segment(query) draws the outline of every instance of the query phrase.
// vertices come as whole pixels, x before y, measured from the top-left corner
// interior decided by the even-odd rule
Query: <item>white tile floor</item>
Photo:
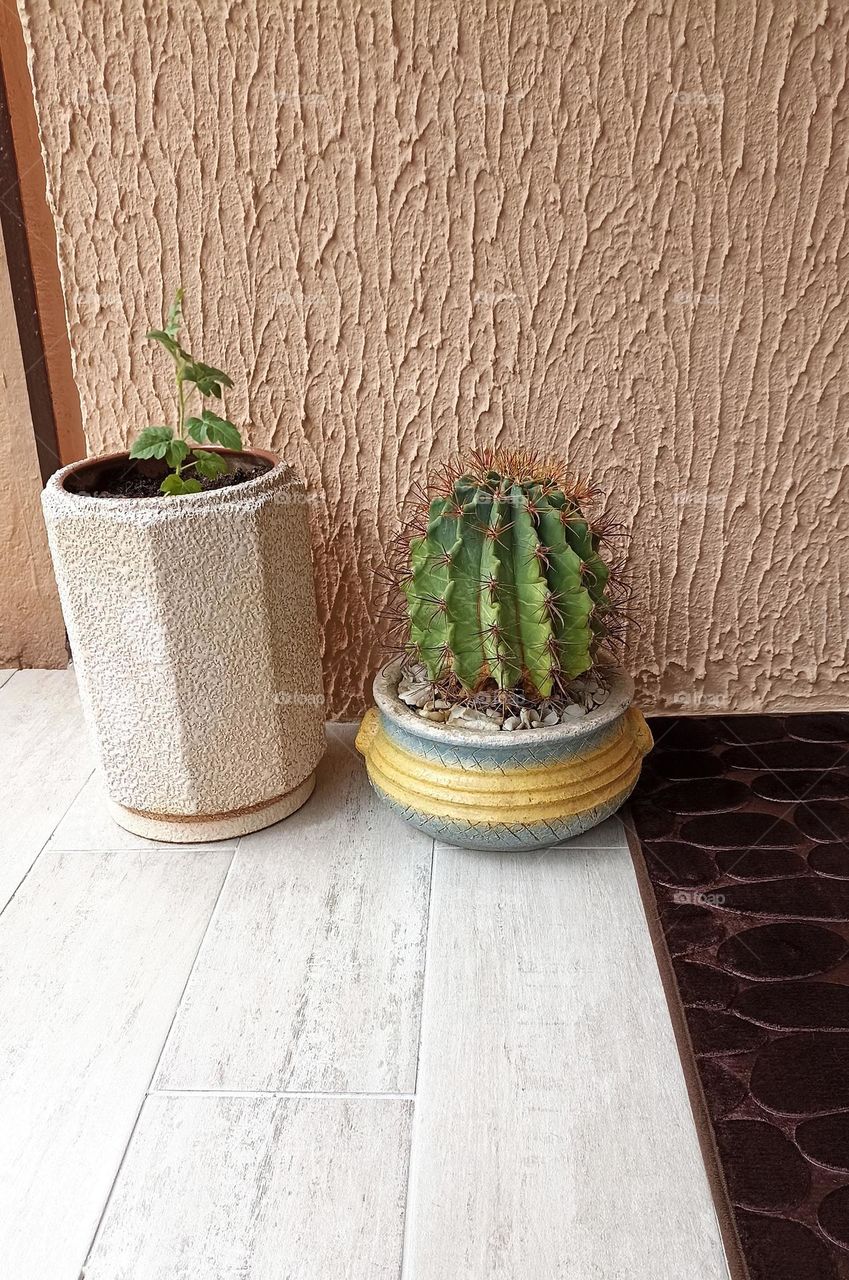
[[[316,795],[299,814],[266,832],[209,848],[155,845],[123,833],[106,817],[85,741],[72,672],[20,672],[0,681],[0,766],[4,792],[0,859],[0,1274],[18,1280],[252,1280],[719,1280],[727,1271],[662,990],[621,826],[615,819],[581,841],[537,855],[487,855],[438,846],[401,824],[371,796],[348,727],[334,727]]]

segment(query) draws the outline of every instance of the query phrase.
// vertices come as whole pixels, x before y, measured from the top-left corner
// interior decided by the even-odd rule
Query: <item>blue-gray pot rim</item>
[[[427,721],[401,701],[397,694],[401,665],[400,660],[395,659],[385,665],[377,674],[373,683],[373,692],[376,705],[381,713],[411,734],[443,744],[452,743],[514,752],[519,744],[530,747],[563,741],[575,742],[613,723],[623,715],[633,700],[634,686],[632,678],[619,666],[604,666],[603,673],[610,686],[609,696],[602,706],[594,709],[581,719],[571,723],[509,733],[467,729]]]

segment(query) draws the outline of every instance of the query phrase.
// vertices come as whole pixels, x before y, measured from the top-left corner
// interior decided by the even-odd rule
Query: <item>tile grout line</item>
[[[150,1089],[156,1077],[163,1055],[174,1025],[197,965],[198,960],[205,944],[209,932],[218,912],[220,904],[241,844],[240,836],[231,852],[227,868],[207,922],[200,939],[194,956],[190,965],[184,985],[176,1002],[174,1011],[167,1031],[163,1039],[162,1046],[152,1073],[146,1094]]]
[[[532,856],[537,852],[546,853],[555,850],[578,853],[583,852],[602,852],[619,851],[622,847],[622,843],[612,844],[579,844],[563,843],[540,847],[539,851],[515,850],[516,853],[531,852]]]
[[[431,916],[437,847],[437,843],[434,838],[431,849],[431,863],[428,890],[428,899],[425,926],[425,942],[420,1007],[418,1025],[416,1063],[413,1085],[413,1097],[417,1094],[423,1024],[424,1018],[424,997],[427,974],[431,935]]]
[[[159,842],[142,837],[145,841],[144,845],[121,848],[104,847],[98,848],[87,848],[57,845],[48,850],[46,846],[40,852],[75,855],[80,854],[106,855],[116,857],[127,857],[152,852],[173,851],[178,857],[182,852],[235,854],[236,844],[213,842],[207,844],[196,843]]]
[[[402,1229],[402,1244],[398,1275],[399,1280],[403,1280],[405,1269],[407,1264],[412,1217],[411,1210],[415,1138],[418,1113],[417,1098],[422,1042],[424,1026],[425,1000],[431,942],[431,922],[435,872],[437,857],[437,843],[434,838],[431,849],[431,863],[426,924],[425,948],[422,978],[421,996],[412,1112],[408,1158],[407,1181]]]
[[[145,1097],[200,1097],[223,1098],[251,1098],[302,1099],[402,1101],[414,1101],[415,1095],[410,1093],[373,1092],[363,1091],[312,1091],[261,1089],[202,1089],[164,1088],[162,1089],[149,1089],[146,1093]]]
[[[431,869],[426,928],[425,961],[424,961],[415,1080],[414,1079],[413,1110],[409,1149],[407,1185],[405,1198],[401,1256],[397,1280],[405,1280],[405,1274],[409,1274],[412,1223],[414,1219],[415,1198],[414,1191],[414,1158],[417,1128],[420,1114],[417,1105],[418,1084],[425,1024],[425,1009],[432,936],[431,924],[437,856],[440,842],[433,839],[431,856]],[[599,853],[607,851],[620,851],[623,846],[627,849],[627,837],[623,826],[619,843],[608,845],[572,845],[568,842],[550,846],[549,850],[572,850],[576,853]]]
[[[149,1081],[148,1087],[143,1094],[114,1176],[106,1196],[89,1244],[78,1280],[85,1280],[85,1269],[88,1264],[93,1248],[107,1212],[138,1126],[151,1085],[159,1068],[163,1053],[202,949],[213,921],[218,911],[222,896],[227,883],[241,842],[241,837],[232,851],[226,871],[205,927],[203,931],[190,966],[185,982],[175,1005],[174,1012],[166,1032]]]
[[[94,767],[71,798],[66,807],[58,816],[48,835],[35,854],[29,866],[14,889],[0,909],[0,918],[2,916],[18,894],[40,858],[46,850],[58,827],[90,781],[96,771]],[[70,852],[58,849],[53,852]]]

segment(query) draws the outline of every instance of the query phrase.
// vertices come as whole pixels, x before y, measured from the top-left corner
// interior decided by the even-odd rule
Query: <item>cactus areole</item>
[[[406,537],[407,563],[401,582],[406,601],[411,655],[424,666],[433,683],[453,676],[465,692],[475,693],[492,682],[500,690],[522,689],[528,696],[546,699],[592,667],[598,650],[608,636],[613,607],[609,592],[610,569],[599,552],[603,534],[590,523],[583,509],[594,493],[587,485],[570,484],[557,466],[517,454],[481,453],[428,491],[426,519]]]

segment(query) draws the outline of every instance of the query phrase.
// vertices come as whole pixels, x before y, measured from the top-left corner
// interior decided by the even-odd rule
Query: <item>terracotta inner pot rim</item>
[[[130,462],[129,451],[125,450],[103,455],[93,455],[76,461],[56,471],[45,484],[45,493],[66,502],[79,503],[99,509],[130,511],[143,510],[147,512],[185,510],[184,503],[195,508],[214,505],[222,500],[232,502],[254,497],[272,481],[290,480],[300,484],[292,466],[269,450],[259,449],[230,450],[217,445],[203,446],[210,451],[229,457],[270,463],[269,468],[258,475],[237,484],[186,495],[173,496],[157,494],[144,497],[97,496],[84,492],[76,492],[66,487],[66,480],[92,467]]]
[[[410,733],[444,745],[453,742],[470,746],[484,746],[504,751],[515,751],[525,745],[530,748],[559,741],[581,739],[598,730],[608,726],[622,716],[632,702],[634,690],[633,680],[622,667],[614,666],[606,668],[611,677],[610,693],[605,703],[574,723],[513,732],[472,730],[430,722],[419,716],[397,697],[400,663],[395,658],[380,669],[373,683],[375,702],[380,710]]]

